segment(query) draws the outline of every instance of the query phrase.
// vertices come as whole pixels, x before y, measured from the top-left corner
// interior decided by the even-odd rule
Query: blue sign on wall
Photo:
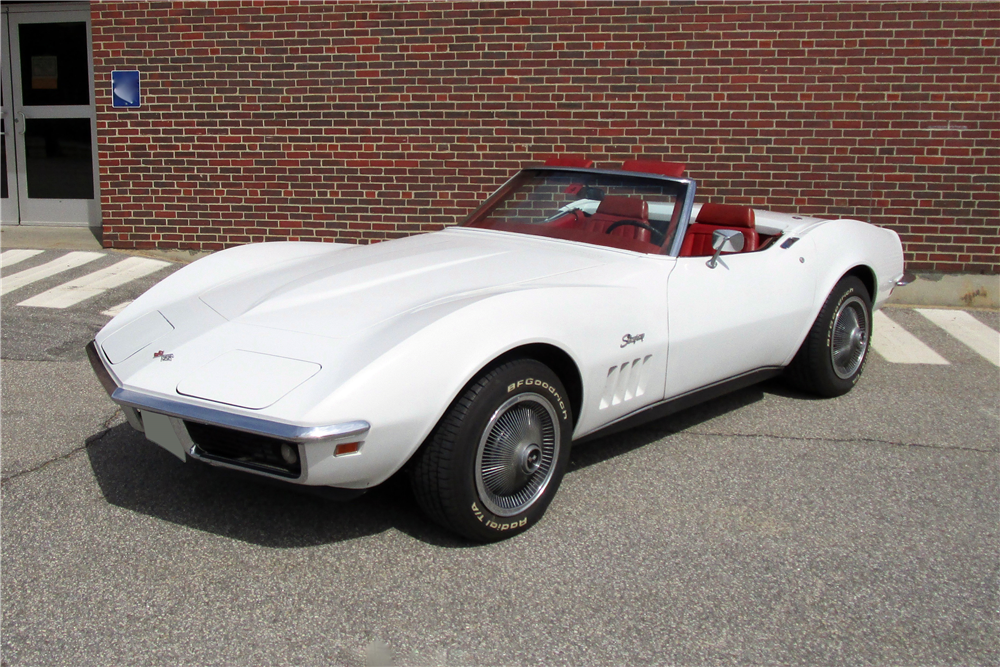
[[[115,108],[135,108],[140,106],[140,78],[139,71],[122,71],[116,70],[112,72],[112,106]]]

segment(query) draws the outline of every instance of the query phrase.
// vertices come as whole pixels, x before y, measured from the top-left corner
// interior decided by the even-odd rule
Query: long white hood
[[[417,236],[388,243],[353,247],[328,255],[315,256],[237,277],[203,291],[198,298],[224,318],[238,323],[335,338],[350,337],[393,316],[484,290],[492,290],[592,267],[615,257],[604,251],[581,248],[580,252],[552,251],[551,241],[476,231],[457,230],[450,232]]]

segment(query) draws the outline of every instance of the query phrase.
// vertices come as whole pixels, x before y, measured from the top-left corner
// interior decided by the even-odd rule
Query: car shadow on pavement
[[[193,461],[185,463],[146,439],[126,424],[121,424],[88,439],[87,452],[91,467],[104,498],[113,505],[159,519],[232,539],[271,548],[299,548],[333,543],[368,536],[395,529],[427,543],[451,548],[472,546],[440,528],[421,515],[404,477],[398,476],[349,502],[337,502],[287,488],[263,484],[249,478]]]
[[[123,423],[89,438],[87,448],[90,464],[104,498],[114,506],[191,528],[269,548],[300,548],[356,539],[394,529],[426,543],[447,548],[462,548],[479,546],[451,535],[421,514],[404,475],[398,475],[354,500],[337,502],[284,486],[273,486],[245,476],[191,461],[185,464]],[[786,392],[784,385],[765,383],[730,394],[659,420],[574,447],[567,474],[616,457],[729,412],[744,408],[762,399],[766,393]]]
[[[797,393],[782,394],[792,391],[779,381],[771,380],[714,399],[686,409],[672,415],[637,426],[631,429],[576,445],[572,452],[567,474],[606,461],[728,413],[744,408],[763,399],[766,394],[778,394],[799,397]]]

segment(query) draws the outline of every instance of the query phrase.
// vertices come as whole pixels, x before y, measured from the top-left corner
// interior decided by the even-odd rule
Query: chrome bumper
[[[232,463],[206,455],[191,439],[183,422],[188,421],[224,428],[300,445],[363,441],[371,428],[368,422],[361,420],[318,426],[299,426],[186,403],[121,387],[108,370],[96,347],[95,341],[91,341],[86,347],[89,360],[95,373],[111,400],[123,408],[126,418],[133,427],[146,433],[147,438],[160,445],[183,460],[186,455],[217,465],[274,476],[253,466]],[[157,416],[158,424],[152,433],[144,422],[142,412]],[[299,447],[303,465],[301,481],[305,480],[308,454]],[[169,427],[163,422],[168,418],[174,421]]]

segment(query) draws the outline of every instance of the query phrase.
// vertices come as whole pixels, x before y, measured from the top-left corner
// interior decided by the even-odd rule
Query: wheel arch
[[[572,409],[574,428],[578,420],[583,401],[583,382],[581,373],[576,363],[569,354],[557,346],[546,343],[531,343],[516,347],[502,354],[487,364],[477,372],[477,376],[486,368],[519,358],[530,358],[542,363],[551,369],[560,379],[567,391]]]
[[[845,278],[851,276],[857,277],[863,284],[868,292],[870,301],[874,302],[877,294],[877,279],[874,270],[866,265],[862,264],[853,267],[841,276],[837,281],[838,283]]]
[[[557,375],[567,391],[572,411],[572,424],[575,429],[583,403],[583,381],[578,365],[566,351],[553,344],[537,342],[523,344],[499,354],[480,366],[471,376],[467,383],[459,388],[447,405],[452,406],[483,373],[516,359],[531,359],[543,364],[549,368]],[[409,454],[405,462],[401,465],[400,470],[411,470],[422,450],[426,448],[430,437],[449,408],[445,408],[435,422],[430,434],[421,441]]]
[[[841,281],[848,277],[856,277],[863,285],[868,292],[870,302],[874,304],[877,287],[877,277],[874,270],[867,263],[857,263],[845,270],[842,268],[838,271],[831,271],[829,275],[817,283],[813,302],[809,317],[798,338],[798,345],[785,362],[786,366],[790,364],[806,339],[813,324],[820,315],[824,305],[832,292]]]

